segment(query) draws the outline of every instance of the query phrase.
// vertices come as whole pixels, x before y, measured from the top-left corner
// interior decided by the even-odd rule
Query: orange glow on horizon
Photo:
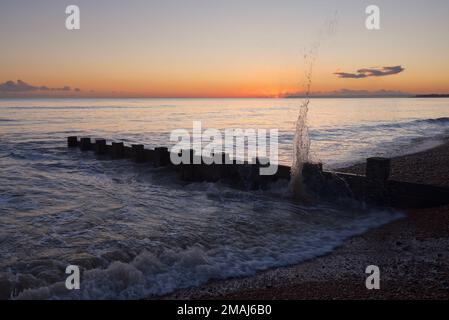
[[[80,88],[81,92],[51,92],[56,96],[95,97],[121,97],[200,98],[277,98],[292,94],[303,92],[302,78],[303,72],[297,68],[292,68],[282,72],[275,68],[270,68],[265,65],[254,65],[244,68],[221,68],[212,72],[206,69],[199,69],[195,72],[191,70],[175,71],[161,69],[151,72],[151,68],[144,68],[140,71],[128,70],[125,65],[115,68],[69,69],[63,71],[50,69],[44,74],[32,69],[22,73],[20,79],[34,86],[45,86],[56,88],[67,86],[74,88]],[[391,76],[365,79],[341,79],[334,75],[335,68],[325,64],[317,67],[313,74],[311,90],[313,94],[323,95],[332,94],[343,89],[355,91],[368,91],[372,92],[384,90],[403,92],[407,94],[436,93],[448,93],[449,72],[429,75],[413,70],[407,70],[400,74]],[[13,70],[6,69],[4,74],[0,78],[0,83],[13,79]],[[50,92],[33,92],[32,96],[47,96]]]

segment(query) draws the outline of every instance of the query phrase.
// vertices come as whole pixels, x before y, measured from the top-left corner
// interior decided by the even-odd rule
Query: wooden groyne
[[[373,205],[401,208],[421,208],[439,206],[449,203],[449,188],[398,181],[390,179],[390,158],[367,158],[366,175],[361,175],[324,171],[321,163],[306,163],[302,171],[303,181],[307,192],[315,199],[334,200],[347,197]],[[193,150],[182,150],[187,153],[191,164],[182,164],[176,165],[171,162],[170,152],[167,147],[157,147],[153,149],[147,149],[141,144],[134,144],[128,147],[122,142],[114,142],[107,144],[105,139],[92,139],[87,137],[79,138],[75,136],[67,137],[68,148],[79,148],[82,152],[93,151],[101,159],[127,159],[139,163],[147,163],[155,167],[165,167],[176,172],[176,176],[182,181],[189,182],[214,182],[221,181],[237,188],[248,189],[266,189],[272,183],[279,180],[290,180],[290,166],[279,165],[276,174],[267,176],[260,175],[259,171],[262,166],[269,166],[261,159],[254,159],[250,162],[239,163],[224,153],[217,155],[223,161],[214,163],[205,157],[193,158],[198,157]]]

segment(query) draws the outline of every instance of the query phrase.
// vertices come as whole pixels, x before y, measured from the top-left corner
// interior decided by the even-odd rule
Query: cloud
[[[0,92],[7,93],[25,93],[42,91],[43,92],[54,91],[65,92],[72,91],[71,87],[67,86],[62,87],[58,88],[52,88],[45,86],[34,86],[27,83],[21,80],[17,80],[17,82],[11,81],[11,80],[0,84]],[[79,89],[77,90],[74,91],[79,91]]]
[[[356,98],[393,97],[408,97],[413,95],[406,92],[400,91],[383,89],[374,91],[366,90],[338,89],[340,90],[321,92],[314,92],[310,93],[309,97],[316,98]],[[290,98],[304,98],[306,95],[303,93],[299,92],[297,93],[290,93],[284,96]]]
[[[405,68],[399,65],[400,66],[392,66],[368,68],[365,68],[359,69],[356,73],[338,72],[333,73],[338,76],[340,78],[359,79],[371,77],[379,77],[392,75],[402,73],[405,69]]]
[[[7,81],[3,83],[0,84],[0,91],[5,92],[26,92],[33,91],[37,90],[37,88],[26,83],[20,80],[18,80],[16,84],[14,81]]]

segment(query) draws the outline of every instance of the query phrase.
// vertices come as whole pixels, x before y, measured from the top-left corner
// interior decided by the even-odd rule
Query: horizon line
[[[406,94],[402,95],[334,95],[288,96],[277,97],[261,96],[247,97],[249,96],[235,97],[216,97],[200,96],[196,97],[186,96],[159,97],[143,96],[124,96],[120,97],[114,96],[50,96],[7,97],[0,96],[0,100],[13,100],[15,99],[20,100],[43,99],[115,99],[193,99],[191,100],[198,99],[308,99],[306,98],[313,99],[356,99],[395,98],[445,98],[449,97],[449,94]]]

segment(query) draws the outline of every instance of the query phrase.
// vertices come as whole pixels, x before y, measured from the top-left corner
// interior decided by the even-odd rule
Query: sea
[[[279,163],[291,165],[295,124],[302,99],[0,99],[0,297],[15,299],[137,299],[162,296],[183,288],[194,287],[214,280],[250,276],[260,271],[299,263],[331,252],[349,238],[402,217],[402,213],[390,209],[369,207],[364,204],[352,202],[302,204],[289,198],[288,181],[279,181],[266,190],[238,190],[221,183],[181,183],[172,172],[145,164],[136,164],[126,160],[98,160],[93,154],[67,148],[67,136],[102,138],[127,144],[140,143],[146,147],[171,146],[170,133],[178,128],[192,131],[193,121],[201,121],[203,129],[276,129],[279,133]],[[311,99],[307,119],[311,145],[310,156],[313,161],[321,161],[329,171],[363,161],[372,156],[396,156],[428,149],[442,143],[449,134],[449,99],[394,98],[336,99]],[[68,265],[80,266],[80,290],[68,290],[65,283],[68,276],[65,272]]]

